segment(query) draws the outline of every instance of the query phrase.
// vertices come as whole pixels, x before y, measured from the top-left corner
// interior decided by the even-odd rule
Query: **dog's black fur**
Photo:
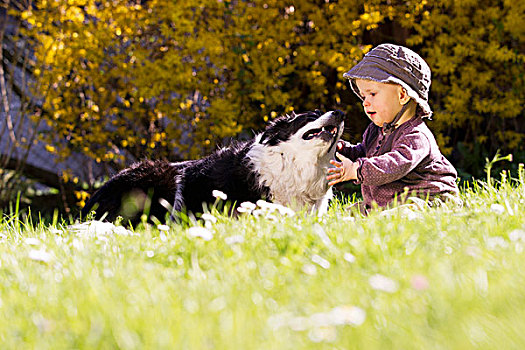
[[[217,200],[212,194],[212,190],[219,190],[227,194],[229,201],[239,204],[246,201],[255,202],[261,198],[272,199],[272,189],[259,180],[261,169],[256,169],[247,155],[256,143],[270,147],[289,140],[295,132],[321,116],[322,112],[317,111],[278,118],[268,126],[260,137],[246,142],[238,142],[229,147],[220,149],[210,155],[199,160],[191,160],[177,163],[147,160],[137,163],[115,175],[94,194],[82,210],[81,215],[84,219],[92,210],[96,211],[94,218],[114,221],[118,216],[122,216],[125,223],[138,224],[144,209],[149,206],[149,214],[162,221],[170,214],[183,211],[197,213],[203,211],[203,203],[213,203]],[[339,129],[343,116],[340,111],[332,112],[337,120],[329,126],[336,125],[338,136],[330,135],[330,141],[334,145],[340,134]],[[323,130],[323,139],[328,138]]]

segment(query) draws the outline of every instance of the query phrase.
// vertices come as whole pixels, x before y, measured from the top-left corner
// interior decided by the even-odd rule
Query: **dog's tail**
[[[166,161],[151,161],[147,160],[135,164],[114,176],[93,195],[81,211],[81,218],[85,219],[94,211],[94,219],[112,221],[121,216],[126,224],[129,222],[133,225],[138,224],[142,215],[154,216],[162,222],[171,210],[179,211],[183,204],[180,198],[180,176],[184,169]]]

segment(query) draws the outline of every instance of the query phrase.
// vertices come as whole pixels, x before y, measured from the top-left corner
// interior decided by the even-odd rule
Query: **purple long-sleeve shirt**
[[[384,135],[381,128],[372,123],[365,130],[362,143],[345,147],[339,152],[351,160],[359,163],[357,184],[361,184],[361,189],[365,206],[371,206],[374,201],[382,207],[392,202],[396,196],[408,189],[408,193],[431,198],[447,193],[455,195],[459,193],[456,182],[457,172],[450,162],[442,155],[432,133],[421,117],[417,116],[399,126],[390,134]]]

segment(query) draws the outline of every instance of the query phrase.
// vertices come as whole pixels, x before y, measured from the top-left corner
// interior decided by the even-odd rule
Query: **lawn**
[[[31,222],[15,212],[0,219],[0,348],[5,349],[164,349],[525,349],[525,185],[521,168],[520,179],[480,182],[462,190],[463,208],[442,207],[409,212],[398,211],[388,216],[376,212],[365,218],[351,216],[341,202],[336,202],[325,217],[267,209],[232,219],[213,208],[205,220],[190,220],[187,224],[155,225],[140,227],[132,231],[112,226],[70,228],[64,221],[47,224]]]

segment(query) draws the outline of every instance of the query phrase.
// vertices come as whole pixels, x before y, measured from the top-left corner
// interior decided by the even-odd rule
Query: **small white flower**
[[[525,230],[517,229],[515,229],[508,234],[510,240],[514,242],[521,240],[524,240],[525,242]]]
[[[312,261],[320,266],[325,269],[331,268],[330,267],[330,262],[320,256],[315,254],[315,255],[312,256]]]
[[[225,238],[225,243],[229,245],[241,243],[245,242],[244,241],[244,237],[241,235],[234,235]]]
[[[169,231],[170,227],[167,225],[163,224],[159,224],[158,226],[157,224],[157,229],[160,231],[167,231],[165,232]]]
[[[236,210],[240,213],[250,213],[250,211],[245,208],[241,207],[237,207]]]
[[[407,209],[403,213],[406,219],[412,221],[412,220],[423,219],[423,217],[424,217],[422,213]]]
[[[347,252],[347,253],[344,254],[343,258],[347,261],[351,263],[355,262],[356,260],[355,256],[352,254]]]
[[[41,244],[39,243],[41,243],[39,239],[33,237],[29,237],[24,240],[25,245],[26,244],[36,246]]]
[[[241,213],[246,213],[250,214],[251,213],[255,210],[257,206],[254,203],[246,201],[247,202],[242,202],[238,208],[237,206],[237,211]]]
[[[308,332],[308,336],[311,341],[316,343],[325,342],[334,342],[337,338],[337,330],[332,326],[327,326],[325,327],[313,328]]]
[[[275,215],[271,214],[267,214],[265,217],[267,220],[277,222],[279,221],[277,217]]]
[[[196,313],[199,309],[199,305],[198,302],[193,299],[186,299],[185,301],[184,299],[183,305],[186,310],[192,314]]]
[[[48,253],[42,249],[40,250],[31,250],[29,253],[29,257],[31,260],[38,261],[46,263],[50,262],[52,258],[51,254]]]
[[[121,226],[116,226],[113,231],[115,234],[125,236],[132,236],[134,235],[131,231],[126,229],[125,227]],[[138,234],[134,234],[136,235],[138,235]]]
[[[203,220],[208,221],[215,224],[217,222],[217,218],[214,216],[208,213],[203,213],[201,217]]]
[[[109,235],[114,234],[126,236],[138,236],[139,234],[131,232],[122,226],[116,226],[113,224],[108,222],[94,221],[86,221],[88,222],[79,223],[68,226],[69,231],[76,234],[80,236],[94,236]]]
[[[376,290],[385,292],[389,293],[393,293],[397,291],[398,287],[397,283],[393,280],[385,276],[379,274],[375,274],[369,278],[369,283],[372,288]]]
[[[188,234],[192,237],[196,237],[201,238],[206,241],[212,240],[213,236],[213,235],[211,231],[206,228],[198,226],[193,226],[188,229]]]
[[[50,228],[49,231],[50,232],[54,234],[59,235],[63,234],[63,231],[59,229],[54,228]]]
[[[291,318],[288,322],[288,326],[294,331],[304,331],[312,327],[310,320],[308,317],[298,316],[300,317],[295,317]]]
[[[504,238],[499,236],[494,236],[496,237],[488,237],[486,240],[486,242],[487,248],[493,250],[499,248],[506,248],[508,247],[508,243]]]
[[[82,241],[76,238],[75,237],[72,241],[72,246],[76,249],[80,251],[82,251],[84,249],[84,245],[83,245]]]
[[[148,250],[147,252],[146,250],[146,255],[148,258],[152,258],[155,254],[154,255],[154,251],[150,250]]]
[[[223,192],[219,190],[214,190],[213,189],[212,194],[215,198],[220,199],[224,201],[227,200],[227,195]]]
[[[429,288],[429,282],[426,276],[417,274],[419,275],[416,275],[412,276],[411,280],[411,284],[414,289],[417,290],[421,291],[425,290]]]
[[[465,249],[466,254],[475,258],[479,257],[481,254],[481,250],[479,247],[470,245],[472,246],[467,246]]]
[[[255,210],[251,213],[253,216],[259,218],[257,217],[262,217],[264,215],[264,211],[261,209],[257,209]]]
[[[252,211],[256,209],[256,204],[255,204],[251,202],[245,201],[247,202],[242,202],[239,206],[248,210]]]
[[[490,208],[492,212],[493,212],[499,215],[506,213],[504,212],[506,211],[504,206],[500,204],[492,204]]]
[[[106,243],[110,240],[105,236],[97,236],[97,242],[106,242]]]
[[[362,309],[356,306],[338,306],[331,310],[330,314],[330,318],[335,325],[344,325],[346,324],[354,326],[359,326],[365,322],[366,318],[366,312]]]
[[[211,301],[208,306],[209,310],[213,312],[218,312],[224,309],[227,305],[227,303],[224,297],[220,296]]]
[[[290,208],[287,207],[277,203],[273,203],[262,200],[258,200],[256,203],[258,207],[260,207],[262,211],[266,211],[270,213],[275,212],[273,211],[278,211],[280,215],[284,215],[292,217],[296,214],[295,211]]]
[[[349,325],[357,327],[363,324],[366,319],[366,313],[363,309],[356,306],[348,306],[344,305],[335,307],[327,312],[321,312],[315,313],[309,316],[295,316],[290,313],[285,313],[272,316],[268,320],[268,324],[275,330],[284,327],[288,327],[295,331],[300,331],[332,328],[336,326]]]
[[[256,204],[258,206],[262,209],[267,209],[271,208],[272,204],[273,203],[270,203],[261,199],[257,201]]]
[[[85,236],[97,235],[101,235],[110,233],[114,226],[113,224],[105,222],[97,221],[86,221],[88,222],[78,223],[68,226],[69,230],[74,233],[78,235]]]
[[[317,272],[317,268],[312,264],[305,264],[302,269],[303,273],[307,274],[308,275],[315,275]]]
[[[296,214],[295,211],[290,208],[279,204],[275,204],[275,207],[279,212],[282,215],[293,217]]]
[[[111,234],[115,226],[114,224],[107,222],[93,221],[89,226],[89,230],[87,231],[92,234],[99,235],[97,236]]]
[[[335,247],[326,233],[326,232],[322,226],[320,224],[316,223],[315,223],[312,228],[312,229],[319,237],[323,243],[324,244],[330,249],[335,249]]]

